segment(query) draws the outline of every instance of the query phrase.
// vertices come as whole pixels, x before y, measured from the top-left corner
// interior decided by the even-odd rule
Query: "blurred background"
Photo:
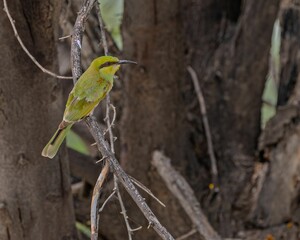
[[[167,207],[162,206],[145,193],[144,197],[163,225],[178,239],[206,239],[197,231],[184,237],[196,227],[179,200],[168,188],[164,179],[152,162],[154,151],[158,151],[171,160],[171,165],[189,184],[209,223],[222,239],[271,240],[300,240],[300,81],[298,71],[300,56],[300,0],[164,0],[160,1],[116,0],[100,0],[100,7],[105,26],[110,55],[139,62],[137,66],[122,66],[110,95],[112,104],[116,107],[116,119],[113,130],[115,138],[116,157],[126,172],[149,188]],[[61,120],[66,100],[73,86],[72,80],[55,79],[39,70],[21,48],[12,30],[7,15],[3,12],[0,16],[1,25],[0,34],[0,234],[0,240],[31,239],[55,240],[60,239],[90,239],[90,203],[94,185],[104,162],[96,163],[102,156],[93,145],[94,141],[84,122],[75,124],[56,158],[49,160],[40,155],[42,149],[54,132]],[[78,0],[22,0],[9,0],[8,6],[21,39],[30,52],[42,66],[61,75],[71,76],[70,49],[71,37],[58,39],[72,34],[77,15],[84,1]],[[107,204],[100,217],[100,240],[128,239],[126,227],[117,198],[113,197]],[[93,59],[104,54],[96,7],[87,20],[82,47],[82,66],[85,70]],[[141,226],[141,230],[134,232],[133,239],[160,239],[152,229],[147,229],[148,223],[125,191],[120,188],[132,229]],[[110,195],[114,186],[111,175],[103,186],[101,198],[102,203]],[[105,129],[105,104],[104,100],[93,113]],[[212,157],[216,159],[217,173],[212,170]],[[199,84],[202,91],[196,91],[194,80]],[[205,103],[198,101],[202,94]]]

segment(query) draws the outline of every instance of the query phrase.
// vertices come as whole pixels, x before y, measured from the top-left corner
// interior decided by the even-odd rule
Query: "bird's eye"
[[[100,68],[99,69],[106,67],[108,67],[114,65],[118,63],[117,61],[112,61],[114,62],[108,62],[104,63],[98,67]]]

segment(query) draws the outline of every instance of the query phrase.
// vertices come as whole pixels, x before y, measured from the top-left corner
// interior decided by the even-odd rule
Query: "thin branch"
[[[126,209],[124,203],[122,199],[118,185],[118,180],[115,174],[114,175],[114,184],[117,194],[117,195],[121,209],[121,213],[123,216],[126,226],[126,227],[128,234],[128,239],[131,240],[132,240],[132,236],[133,232],[129,223],[128,218],[126,211]]]
[[[152,193],[150,189],[149,189],[140,182],[131,176],[129,176],[133,183],[147,193],[155,200],[161,205],[164,207],[166,207],[166,205],[161,201]]]
[[[158,172],[162,178],[165,182],[168,188],[179,201],[182,207],[185,211],[191,220],[197,230],[204,240],[221,240],[220,236],[215,231],[210,224],[202,211],[200,204],[194,194],[193,190],[182,176],[171,166],[170,159],[165,156],[160,151],[155,151],[153,154],[152,163],[156,168]]]
[[[85,119],[86,124],[87,124],[90,131],[97,143],[97,146],[102,155],[107,156],[112,170],[117,177],[120,182],[135,202],[149,223],[149,226],[153,227],[153,228],[162,239],[167,240],[172,240],[174,239],[164,226],[163,227],[157,218],[147,204],[136,188],[128,175],[124,171],[115,157],[110,148],[108,144],[105,140],[103,134],[99,125],[94,117],[90,116]]]
[[[116,193],[115,188],[113,191],[109,196],[104,202],[99,210],[99,212],[102,212],[104,208],[108,202]]]
[[[58,38],[59,40],[63,40],[69,38],[73,37],[72,36],[72,34],[69,34],[69,35]],[[71,77],[70,77],[71,79],[73,78]]]
[[[115,153],[114,146],[114,138],[112,130],[112,125],[113,125],[110,120],[110,114],[109,116],[110,108],[110,104],[111,106],[110,100],[110,96],[111,95],[107,94],[106,99],[106,115],[105,119],[107,127],[107,130],[105,132],[109,131],[107,132],[109,133],[110,145],[112,153]],[[117,118],[116,117],[115,115],[116,113],[114,110],[114,114],[113,119]]]
[[[23,42],[19,35],[15,25],[15,21],[10,14],[7,4],[6,0],[3,0],[4,6],[4,10],[6,13],[8,17],[10,22],[15,36],[20,45],[23,50],[33,62],[41,71],[53,77],[60,79],[72,79],[72,77],[65,76],[61,76],[56,74],[45,68],[36,60],[26,47]]]
[[[71,45],[71,56],[72,70],[73,80],[74,84],[75,84],[77,80],[78,80],[82,73],[81,64],[81,46],[84,29],[85,29],[84,26],[90,12],[94,5],[96,1],[97,0],[85,0],[79,12],[74,25],[73,30]]]
[[[194,86],[198,99],[200,107],[201,115],[202,115],[203,123],[205,131],[206,139],[207,139],[208,151],[210,157],[211,163],[211,167],[212,181],[214,185],[214,190],[218,192],[218,173],[216,157],[215,157],[210,128],[207,115],[206,106],[202,91],[201,90],[198,78],[196,73],[194,69],[190,66],[188,66],[187,69],[192,79]]]
[[[195,229],[191,229],[190,231],[183,235],[175,239],[178,240],[182,240],[186,239],[191,236],[195,234],[196,232],[197,234],[197,230]]]
[[[110,165],[108,161],[105,161],[105,163],[97,180],[95,186],[93,190],[93,194],[91,204],[91,215],[90,219],[91,223],[91,239],[94,240],[98,240],[98,229],[100,217],[99,214],[100,214],[99,207],[99,203],[98,199],[100,198],[101,190],[105,180],[107,177],[109,173]],[[104,203],[100,209],[104,208],[104,207],[106,203],[104,201]],[[107,200],[108,201],[109,197]]]
[[[106,133],[111,131],[113,129],[111,129],[114,125],[116,118],[116,110],[115,106],[114,106],[108,102],[110,102],[110,99],[105,100],[107,101],[106,108],[106,115],[105,120],[107,123],[107,128],[104,132],[103,134],[105,135]],[[109,116],[108,113],[109,115],[108,107],[108,103],[109,105],[113,111],[113,117],[111,121],[110,120],[108,116]],[[108,122],[107,120],[108,118]]]
[[[97,143],[98,150],[101,152],[102,156],[107,156],[107,160],[113,172],[121,183],[140,209],[148,221],[149,223],[162,239],[168,240],[172,240],[174,239],[170,233],[161,224],[138,191],[128,176],[121,167],[115,156],[111,150],[108,144],[105,140],[101,129],[95,118],[93,116],[85,117],[85,121],[92,135]],[[74,27],[71,48],[71,53],[72,71],[74,84],[82,73],[80,61],[81,59],[81,42],[84,29],[83,25],[92,7],[95,2],[95,0],[92,1],[86,0],[76,20]],[[98,236],[91,236],[96,240]]]
[[[106,114],[105,121],[106,119],[107,128],[106,132],[110,133],[109,134],[110,144],[111,150],[113,154],[115,153],[114,146],[114,136],[112,131],[112,127],[115,121],[116,117],[116,112],[115,108],[110,102],[110,94],[107,94],[106,99]],[[129,223],[128,218],[127,212],[123,201],[121,195],[118,184],[118,180],[116,174],[114,174],[114,188],[117,194],[121,209],[121,213],[123,216],[126,226],[128,234],[128,240],[132,240],[133,229],[131,227]],[[101,14],[100,8],[99,6],[100,2],[98,2],[97,7],[98,17],[101,35],[103,47],[104,49],[104,53],[107,57],[108,53],[108,48],[104,26]],[[110,108],[112,108],[113,112],[113,118],[111,122],[110,120]],[[140,229],[139,227],[137,230]]]
[[[96,165],[97,164],[105,160],[106,160],[107,157],[105,156],[103,156],[100,160],[96,161]],[[92,146],[96,146],[96,143],[92,144],[94,145],[90,145]]]
[[[88,16],[96,1],[97,0],[85,0],[79,12],[74,25],[73,30],[71,45],[71,54],[72,72],[74,85],[82,74],[81,63],[81,45],[84,29],[84,25],[88,17]],[[98,178],[93,191],[93,195],[91,205],[91,240],[98,240],[98,235],[99,217],[100,219],[98,208],[99,210],[99,201],[101,190],[104,182],[109,172],[110,166],[109,162],[106,160],[104,166]]]
[[[98,4],[96,4],[96,8],[98,15],[97,13],[99,23],[102,43],[104,51],[104,55],[108,56],[108,47],[105,31],[100,9],[99,4],[100,6],[100,0],[98,0]]]

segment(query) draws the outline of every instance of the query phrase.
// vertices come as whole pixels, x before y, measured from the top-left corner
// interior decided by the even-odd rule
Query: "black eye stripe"
[[[118,63],[117,61],[113,61],[111,62],[107,62],[99,66],[99,69],[110,66],[114,65]]]

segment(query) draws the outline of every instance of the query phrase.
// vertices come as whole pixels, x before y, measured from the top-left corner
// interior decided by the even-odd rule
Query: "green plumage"
[[[56,154],[59,148],[71,127],[75,122],[79,121],[90,114],[93,110],[112,88],[113,84],[113,77],[120,67],[119,60],[118,58],[109,56],[103,56],[95,59],[88,68],[82,75],[74,86],[69,95],[64,113],[63,120],[60,124],[56,132],[42,151],[42,155],[46,157],[53,158]]]

